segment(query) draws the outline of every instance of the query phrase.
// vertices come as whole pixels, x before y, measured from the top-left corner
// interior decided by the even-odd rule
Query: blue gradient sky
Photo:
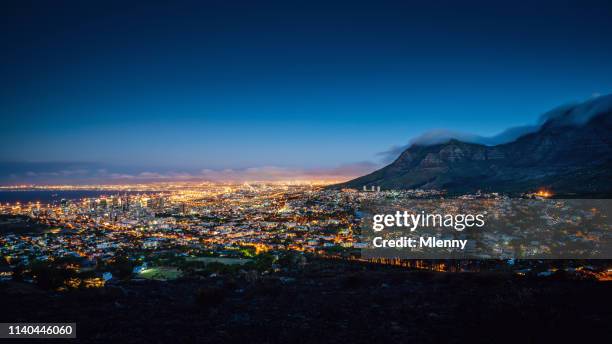
[[[606,1],[465,3],[437,1],[415,4],[408,1],[347,2],[325,1],[239,2],[235,1],[157,2],[123,4],[119,2],[2,2],[0,22],[3,47],[0,56],[0,117],[0,160],[7,166],[19,162],[75,162],[128,167],[132,171],[170,170],[181,171],[269,166],[303,169],[329,168],[361,161],[379,162],[378,152],[403,144],[426,130],[444,128],[490,136],[508,127],[534,123],[539,114],[563,104],[612,91],[612,4]]]

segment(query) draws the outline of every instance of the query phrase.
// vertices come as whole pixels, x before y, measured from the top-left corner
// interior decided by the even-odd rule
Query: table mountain
[[[379,186],[383,189],[439,189],[454,193],[471,192],[475,191],[520,193],[548,187],[558,194],[596,195],[612,195],[612,94],[574,106],[567,107],[545,120],[537,130],[508,143],[490,146],[453,139],[441,144],[428,145],[414,144],[407,149],[391,164],[370,174],[333,187],[361,188],[365,186]]]

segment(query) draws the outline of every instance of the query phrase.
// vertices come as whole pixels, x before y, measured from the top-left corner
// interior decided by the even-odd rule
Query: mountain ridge
[[[587,102],[568,108],[545,120],[537,131],[526,134],[511,142],[491,146],[451,139],[443,143],[428,145],[413,144],[405,150],[390,164],[369,174],[331,187],[336,188],[355,188],[379,186],[383,189],[436,189],[460,193],[477,191],[518,193],[534,191],[541,188],[552,189],[555,193],[574,194],[612,194],[612,104],[612,94],[591,104]]]

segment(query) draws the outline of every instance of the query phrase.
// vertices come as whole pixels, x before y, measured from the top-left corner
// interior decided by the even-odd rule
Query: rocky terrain
[[[520,193],[548,187],[558,194],[575,195],[594,195],[609,196],[612,192],[612,109],[612,95],[568,108],[545,121],[537,131],[522,136],[512,142],[491,146],[452,139],[443,143],[430,145],[414,144],[407,149],[391,164],[368,175],[334,186],[358,188],[365,186],[379,186],[384,189],[442,189],[457,193],[474,191]]]

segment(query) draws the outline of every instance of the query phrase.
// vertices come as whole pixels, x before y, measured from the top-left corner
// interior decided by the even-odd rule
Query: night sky
[[[217,1],[117,2],[101,1],[2,1],[0,12],[1,39],[0,70],[0,184],[81,180],[133,180],[213,174],[239,177],[246,173],[254,180],[261,173],[272,179],[298,174],[319,176],[361,174],[381,163],[381,153],[429,130],[443,128],[491,136],[509,127],[534,123],[540,114],[560,105],[612,92],[612,3],[608,1],[500,2],[412,1],[279,1]]]

